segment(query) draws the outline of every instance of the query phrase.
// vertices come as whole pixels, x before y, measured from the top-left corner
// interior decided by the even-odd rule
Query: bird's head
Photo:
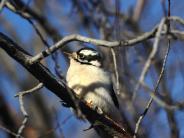
[[[81,63],[82,64],[91,65],[99,67],[101,66],[101,56],[99,52],[92,48],[83,48],[81,49],[76,52],[74,52],[70,54],[65,52],[69,57],[73,59],[77,62]]]

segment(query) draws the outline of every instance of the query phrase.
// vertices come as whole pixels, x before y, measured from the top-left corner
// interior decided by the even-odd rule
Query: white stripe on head
[[[98,52],[96,51],[91,50],[87,49],[83,49],[85,50],[81,50],[80,53],[85,55],[89,55],[93,56],[98,55]]]

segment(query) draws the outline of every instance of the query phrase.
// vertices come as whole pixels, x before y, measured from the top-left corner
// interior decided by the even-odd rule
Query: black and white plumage
[[[95,66],[100,67],[101,65],[101,55],[95,50],[91,48],[84,48],[80,49],[80,50],[76,52],[77,57],[75,58],[74,59],[80,63],[82,64],[86,64]]]
[[[67,83],[70,88],[74,90],[78,97],[84,100],[88,103],[92,105],[93,108],[99,108],[105,114],[117,122],[121,122],[121,116],[119,110],[118,111],[119,106],[118,101],[113,89],[111,78],[109,72],[106,71],[101,67],[102,63],[102,58],[100,54],[95,50],[91,48],[83,48],[78,51],[71,54],[69,54],[70,62],[66,77]]]

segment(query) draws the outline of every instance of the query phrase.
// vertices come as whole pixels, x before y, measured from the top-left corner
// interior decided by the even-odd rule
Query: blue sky
[[[33,36],[38,37],[35,32],[32,26],[24,19],[5,8],[1,14],[6,20],[6,21],[10,23],[17,33],[18,37],[21,38],[21,45],[25,46],[24,48],[28,50],[32,49],[30,42],[30,38]],[[160,0],[149,0],[148,5],[145,9],[148,12],[144,12],[140,20],[140,26],[142,31],[148,31],[152,29],[156,24],[158,24],[163,15],[162,8]],[[75,22],[71,22],[71,17],[73,16],[70,12],[71,7],[71,3],[66,0],[62,0],[60,2],[62,9],[60,10],[64,12],[60,16],[62,17],[68,14],[68,17],[65,17],[65,21],[56,22],[58,16],[54,16],[50,11],[47,17],[50,22],[55,28],[59,29],[61,34],[65,36],[73,33],[77,33],[88,36],[89,34],[82,28],[78,28],[73,32],[69,32],[65,26],[69,23],[75,27]],[[11,106],[15,108],[17,112],[20,110],[19,107],[18,99],[14,97],[15,93],[22,90],[13,82],[11,76],[4,71],[2,66],[0,68],[0,86],[4,91],[5,96],[7,101]],[[85,133],[81,130],[88,128],[89,124],[79,120],[74,117],[72,117],[62,128],[66,137],[70,137],[74,138],[75,136],[72,134],[76,134],[81,137],[85,137]],[[150,134],[150,138],[154,138],[155,137],[160,138],[164,137],[162,135],[158,136],[156,133],[158,130],[163,131],[164,136],[169,133],[168,123],[165,111],[161,109],[161,111],[157,113],[154,117],[155,123],[151,127],[152,130]],[[178,69],[173,79],[173,83],[170,84],[171,88],[171,95],[176,102],[184,99],[183,87],[184,89],[183,81],[183,77],[180,69]],[[58,98],[54,95],[48,92],[44,92],[46,99],[49,100],[49,106],[58,108],[59,121],[62,122],[66,117],[72,113],[70,110],[62,107],[60,107],[60,103]],[[167,66],[168,67],[174,63],[183,59],[183,50],[177,50],[179,45],[184,44],[181,42],[175,42],[177,43],[172,43],[172,47],[169,56]],[[171,6],[172,10],[172,15],[176,15],[182,17],[184,16],[183,12],[177,12],[183,10],[184,1],[174,1]],[[184,137],[184,125],[183,127],[184,119],[184,113],[181,111],[175,111],[176,119],[180,129],[180,138]],[[121,2],[121,11],[127,15],[131,9],[135,7],[136,0],[132,0],[124,1]],[[18,74],[20,80],[25,80],[27,71],[17,63],[13,61],[14,67]],[[62,56],[59,57],[59,58],[64,74],[67,68]],[[54,74],[53,62],[49,56],[47,59],[48,66]],[[148,75],[146,79],[146,83],[151,86],[153,82],[151,76]],[[0,31],[8,35],[10,35],[7,29],[0,25]],[[150,122],[149,113],[143,123],[144,126]],[[4,137],[4,131],[0,130],[0,137]],[[99,36],[99,32],[94,30],[97,39]],[[53,42],[48,38],[49,43],[52,44]],[[177,10],[173,7],[177,5]],[[76,132],[71,134],[71,130]],[[148,94],[144,94],[142,95],[148,96]],[[1,22],[1,16],[0,19]],[[63,27],[60,26],[63,25]]]

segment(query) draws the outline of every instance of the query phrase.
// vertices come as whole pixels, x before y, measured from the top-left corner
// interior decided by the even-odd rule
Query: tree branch
[[[31,58],[29,62],[32,64],[39,61],[48,56],[52,53],[59,49],[59,48],[63,48],[66,44],[73,41],[77,41],[81,42],[94,44],[94,45],[106,47],[110,48],[122,46],[131,46],[136,44],[153,37],[157,29],[157,27],[152,30],[152,31],[144,33],[143,35],[139,36],[136,38],[125,41],[116,41],[112,42],[104,40],[97,39],[91,38],[76,34],[66,36],[54,45],[44,51],[43,51],[32,58]]]

